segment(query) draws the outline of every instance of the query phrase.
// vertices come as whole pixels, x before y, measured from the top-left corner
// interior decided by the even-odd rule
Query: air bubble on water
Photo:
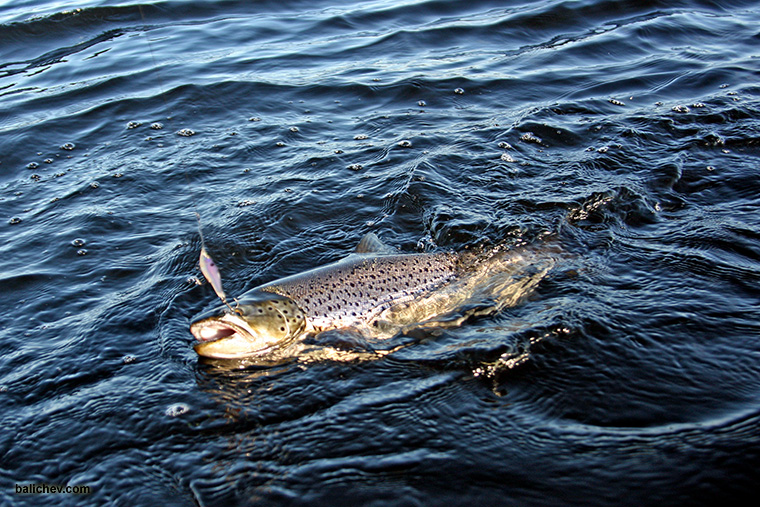
[[[295,132],[299,132],[299,128],[297,126],[293,126],[289,128],[290,132],[297,133]]]
[[[80,249],[77,251],[77,255],[79,256],[83,256],[87,255],[88,251],[85,249]]]
[[[456,88],[454,91],[455,94],[463,95],[465,93],[464,89],[460,88]]]
[[[278,147],[284,147],[286,146],[284,142],[280,141],[278,141],[275,145]]]
[[[537,144],[542,144],[542,140],[531,132],[525,132],[520,138],[520,140]]]
[[[140,127],[142,124],[142,122],[136,121],[129,121],[126,127],[128,129],[134,129]]]
[[[360,164],[352,164],[348,166],[348,169],[355,171],[359,171],[363,169],[363,166]]]
[[[676,105],[671,108],[672,111],[679,113],[686,113],[690,112],[690,110],[687,106],[681,105]]]
[[[340,154],[344,153],[344,151],[340,149],[337,149],[335,150],[334,151],[335,154]]]
[[[47,164],[51,164],[53,161],[53,159],[49,158],[47,158],[42,161]]]
[[[505,141],[503,141],[498,143],[498,147],[504,149],[513,149],[513,146],[509,143]]]
[[[23,220],[19,217],[13,217],[7,222],[12,225],[20,223]]]
[[[611,98],[607,100],[611,103],[611,104],[619,106],[625,106],[625,103],[621,101],[616,99]]]
[[[122,363],[125,364],[131,364],[137,361],[137,357],[132,355],[127,355],[122,358]]]
[[[417,102],[417,105],[421,107],[425,107],[427,105],[425,101],[423,100],[421,100]]]
[[[86,243],[87,242],[83,239],[81,238],[77,238],[71,241],[71,245],[75,247],[81,247],[85,245]]]
[[[70,142],[66,142],[68,143],[64,143],[60,148],[67,151],[71,151],[74,150],[75,146],[75,144]]]
[[[253,117],[249,118],[249,121],[254,122],[260,122],[261,120],[261,118],[259,117]]]
[[[98,188],[99,186],[99,182],[95,181],[92,181],[89,186],[94,189]]]
[[[189,137],[195,135],[195,131],[191,129],[185,128],[178,130],[177,134],[184,137]]]
[[[35,181],[39,181],[41,180],[41,176],[37,174],[32,174],[30,178]]]
[[[609,149],[609,147],[608,146],[604,146],[599,148],[596,150],[598,153],[606,153]]]
[[[36,162],[31,162],[26,165],[27,170],[28,169],[32,169],[31,170],[35,169],[39,167],[39,164]]]
[[[151,129],[155,130],[159,130],[163,129],[163,124],[158,122],[155,122],[150,125],[150,126]]]
[[[359,134],[355,136],[354,135],[354,140],[364,140],[368,139],[368,135],[364,134]]]
[[[500,159],[505,162],[515,162],[516,160],[507,153],[505,152],[504,154],[503,152],[500,158]]]
[[[412,143],[408,140],[402,140],[398,142],[398,146],[407,148],[411,148],[412,147]]]
[[[187,404],[181,403],[171,404],[166,410],[164,414],[170,417],[177,417],[189,412],[190,408]]]

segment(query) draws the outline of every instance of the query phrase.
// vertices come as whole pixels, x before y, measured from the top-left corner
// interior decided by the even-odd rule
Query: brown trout
[[[198,341],[194,348],[200,356],[216,358],[262,357],[305,338],[326,331],[344,329],[372,340],[384,339],[415,329],[458,325],[470,316],[489,314],[515,304],[528,295],[555,264],[557,249],[525,246],[510,249],[500,246],[453,252],[402,254],[382,243],[375,234],[369,233],[361,240],[355,252],[343,260],[258,286],[239,297],[236,308],[220,307],[192,321],[190,331]]]

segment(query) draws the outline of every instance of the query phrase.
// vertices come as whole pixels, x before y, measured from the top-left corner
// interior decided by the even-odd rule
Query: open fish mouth
[[[271,349],[274,344],[271,340],[262,337],[253,332],[242,318],[232,314],[225,314],[219,317],[213,317],[194,322],[191,326],[190,331],[197,340],[194,348],[199,355],[207,357],[224,359],[264,353]]]
[[[241,302],[231,311],[226,307],[219,308],[193,322],[189,329],[198,342],[194,346],[197,353],[202,356],[216,358],[236,358],[248,356],[257,356],[286,345],[300,336],[306,329],[306,317],[294,302],[288,298],[276,294],[263,293],[251,295],[246,301]]]
[[[240,333],[244,333],[244,330],[239,326],[217,320],[205,320],[193,324],[190,329],[191,332],[198,341],[203,342],[211,342],[230,337]]]
[[[240,335],[241,338],[250,337],[251,333],[242,325],[231,319],[227,319],[226,316],[219,318],[213,318],[205,319],[195,322],[190,325],[190,331],[199,342],[212,342],[237,335]]]

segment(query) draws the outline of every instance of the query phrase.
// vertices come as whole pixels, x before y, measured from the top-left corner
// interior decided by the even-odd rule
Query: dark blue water
[[[724,503],[758,492],[760,452],[760,7],[756,2],[716,1],[370,1],[84,2],[73,8],[41,0],[5,2],[0,7],[0,234],[3,319],[0,328],[0,505],[688,505]],[[227,293],[233,296],[261,283],[341,258],[369,231],[404,251],[459,249],[483,242],[534,242],[541,234],[555,234],[566,256],[530,299],[493,317],[476,319],[438,335],[397,337],[409,346],[378,361],[289,362],[268,368],[198,361],[187,326],[194,315],[218,301],[207,283],[199,286],[197,212],[202,216],[207,247],[221,268]],[[90,495],[17,495],[16,484],[89,485]]]

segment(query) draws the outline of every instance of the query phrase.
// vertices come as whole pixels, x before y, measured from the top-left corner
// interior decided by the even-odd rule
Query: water
[[[711,504],[756,492],[760,454],[760,246],[760,86],[760,10],[755,2],[702,1],[658,2],[337,1],[80,3],[75,10],[56,1],[8,1],[0,5],[0,221],[4,318],[0,328],[0,503],[18,505],[568,505]],[[567,257],[523,304],[436,335],[396,337],[408,347],[376,361],[291,362],[264,368],[199,361],[192,349],[189,319],[218,301],[209,284],[198,285],[196,211],[202,215],[207,248],[220,267],[227,295],[343,257],[370,230],[403,251],[460,249],[480,242],[532,242],[547,231],[556,234]],[[89,485],[90,495],[17,495],[15,484]]]

